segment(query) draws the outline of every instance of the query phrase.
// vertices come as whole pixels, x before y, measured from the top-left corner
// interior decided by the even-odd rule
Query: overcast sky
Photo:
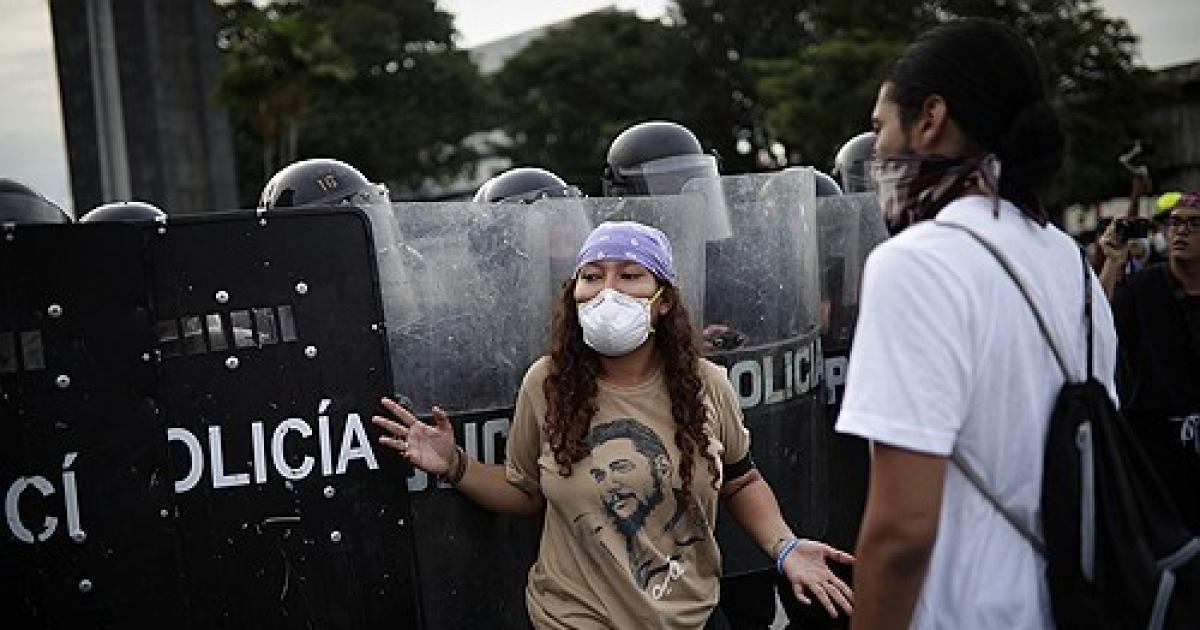
[[[0,176],[15,179],[29,185],[70,211],[70,195],[47,0],[4,0],[5,11],[0,24],[0,76],[6,77],[0,99]],[[456,25],[460,33],[459,46],[469,47],[607,6],[635,9],[645,18],[661,15],[667,0],[439,0],[442,7],[456,15]],[[1126,19],[1141,40],[1141,61],[1152,69],[1200,59],[1200,4],[1195,0],[1102,0],[1098,3],[1111,15]]]

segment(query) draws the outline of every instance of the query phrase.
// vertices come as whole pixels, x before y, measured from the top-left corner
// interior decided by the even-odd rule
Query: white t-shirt
[[[900,448],[949,457],[955,450],[983,480],[995,497],[1041,534],[1039,505],[1045,432],[1063,377],[1021,293],[991,254],[964,231],[923,221],[873,250],[864,272],[863,297],[848,369],[846,397],[836,429]],[[970,628],[974,630],[1053,627],[1042,557],[952,463],[947,469],[937,538],[911,628]],[[1069,236],[1053,226],[1040,227],[1004,201],[997,219],[988,198],[968,197],[952,202],[937,218],[973,228],[1009,258],[1045,318],[1074,378],[1081,378],[1085,364],[1082,267],[1079,248]],[[1116,398],[1113,383],[1116,343],[1111,311],[1095,275],[1091,275],[1096,376]]]

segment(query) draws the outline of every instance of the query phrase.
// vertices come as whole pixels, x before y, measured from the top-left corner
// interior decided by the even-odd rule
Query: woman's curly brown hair
[[[551,368],[543,384],[547,401],[546,436],[562,475],[570,477],[572,465],[590,453],[585,438],[597,409],[598,378],[600,369],[599,354],[586,345],[583,339],[574,293],[575,279],[566,281],[555,309],[550,350]],[[675,287],[662,282],[662,299],[668,300],[674,305],[655,325],[654,339],[663,362],[663,375],[671,402],[671,411],[676,426],[674,441],[681,454],[679,472],[685,496],[690,498],[693,464],[697,453],[707,453],[708,435],[704,429],[707,417],[702,398],[702,383],[699,370],[700,354],[687,312]],[[714,489],[718,487],[719,472],[714,458],[706,458]]]

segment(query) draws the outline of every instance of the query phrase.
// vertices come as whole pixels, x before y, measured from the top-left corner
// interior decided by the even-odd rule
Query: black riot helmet
[[[473,199],[474,202],[529,203],[546,198],[576,198],[582,196],[578,188],[569,185],[557,175],[545,169],[534,167],[519,167],[504,172],[493,177],[484,183],[476,192]]]
[[[71,223],[71,218],[58,206],[24,184],[7,178],[0,178],[0,224],[8,223],[25,224],[64,224]]]
[[[165,220],[167,216],[161,209],[149,203],[138,201],[129,201],[125,202],[114,202],[101,205],[89,211],[79,219],[80,223],[118,222],[129,223],[151,223]]]
[[[813,173],[815,181],[815,195],[818,197],[837,196],[843,194],[842,188],[833,177],[817,169],[813,169]]]
[[[868,162],[874,154],[874,150],[877,134],[872,131],[858,134],[847,141],[839,150],[835,158],[835,164],[832,174],[840,180],[842,188],[847,194],[870,191],[873,187],[868,170]]]
[[[352,205],[363,210],[370,221],[377,253],[381,255],[395,247],[398,241],[399,229],[393,212],[387,187],[381,184],[372,183],[356,168],[336,159],[313,158],[295,162],[279,170],[267,183],[260,197],[259,210],[268,210],[308,206]]]
[[[339,160],[323,158],[313,158],[295,162],[278,171],[267,183],[262,192],[259,203],[259,209],[272,209],[305,206],[336,205],[344,203],[356,204],[377,192],[378,185],[372,183],[357,169]]]
[[[705,154],[696,136],[684,126],[668,121],[649,121],[634,125],[618,135],[610,145],[603,175],[603,192],[605,196],[634,196],[679,194],[687,182],[694,179],[719,177],[717,161],[714,155]]]

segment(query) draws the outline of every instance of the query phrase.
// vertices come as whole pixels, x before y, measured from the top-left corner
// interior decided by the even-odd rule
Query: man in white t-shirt
[[[861,307],[838,430],[871,439],[873,446],[869,492],[856,554],[854,628],[1028,629],[1053,627],[1042,557],[952,461],[956,456],[979,476],[992,495],[1036,532],[1041,533],[1039,505],[1045,432],[1063,376],[1019,289],[992,255],[966,232],[936,223],[958,223],[982,235],[1011,261],[1064,353],[1074,378],[1081,378],[1085,367],[1084,276],[1092,284],[1096,376],[1114,392],[1112,382],[1116,352],[1111,310],[1073,240],[1050,223],[1035,190],[1047,183],[1061,162],[1065,140],[1057,117],[1047,100],[1038,63],[1029,45],[1013,30],[996,22],[972,19],[946,24],[923,35],[897,59],[882,85],[872,118],[878,137],[872,170],[892,238],[873,251],[865,268]]]

